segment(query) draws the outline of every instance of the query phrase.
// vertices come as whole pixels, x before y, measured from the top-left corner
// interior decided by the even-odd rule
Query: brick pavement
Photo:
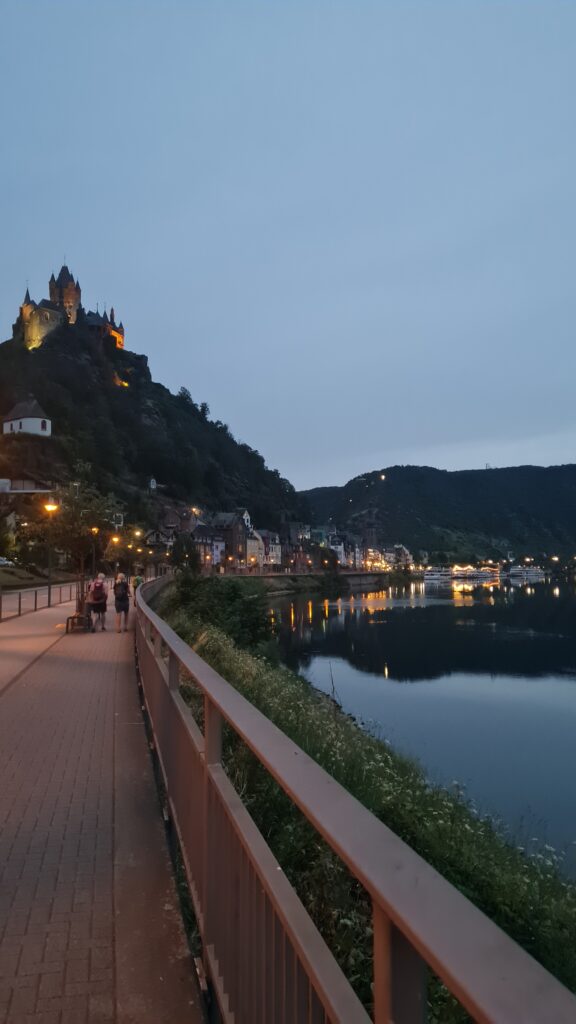
[[[200,1022],[199,1000],[177,910],[138,703],[133,656],[133,634],[106,633],[65,635],[39,655],[33,643],[32,662],[13,683],[0,690],[0,1024],[154,1024]],[[55,623],[42,618],[54,610],[26,616],[27,629],[49,636]],[[161,948],[152,943],[147,954],[146,936],[158,932],[162,938]],[[11,623],[0,624],[0,643],[10,635]],[[130,808],[135,803],[138,809],[137,829],[133,825]],[[121,874],[122,893],[119,899],[114,874]],[[134,904],[138,899],[139,927],[134,927]],[[122,807],[121,821],[115,821],[115,805]],[[115,855],[120,834],[122,853]]]

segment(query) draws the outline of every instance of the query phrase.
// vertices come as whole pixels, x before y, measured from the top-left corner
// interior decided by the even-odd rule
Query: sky
[[[182,385],[299,488],[342,483],[361,472],[396,464],[427,464],[449,469],[576,462],[575,336],[576,160],[576,3],[553,0],[451,0],[268,0],[258,3],[241,0],[121,0],[0,0],[0,338],[8,338],[27,285],[36,301],[47,295],[48,278],[65,260],[81,284],[85,307],[113,305],[126,330],[126,347],[148,356],[153,377],[175,391]]]

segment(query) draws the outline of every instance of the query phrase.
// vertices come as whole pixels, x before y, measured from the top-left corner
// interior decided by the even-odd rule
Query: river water
[[[408,587],[326,601],[314,596],[273,601],[272,615],[284,661],[318,688],[335,696],[344,709],[399,751],[418,759],[429,779],[444,786],[462,786],[479,811],[499,819],[516,841],[534,850],[546,843],[565,853],[564,870],[576,877],[576,591],[569,584],[482,588],[471,591],[425,592],[422,584],[414,583]]]

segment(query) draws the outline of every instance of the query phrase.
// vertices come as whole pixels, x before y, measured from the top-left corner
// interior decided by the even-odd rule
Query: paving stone
[[[0,1024],[127,1024],[134,1019],[117,1006],[114,901],[116,833],[114,815],[120,784],[122,801],[130,803],[130,776],[115,771],[115,759],[122,758],[123,735],[117,726],[119,692],[133,722],[139,714],[131,634],[61,635],[66,609],[50,609],[0,624],[0,780]],[[142,1024],[163,1024],[202,1021],[193,979],[180,1015],[164,1011],[159,1001],[152,1016],[141,1016]],[[159,818],[157,800],[149,799],[152,842],[157,842]],[[146,742],[141,746],[139,777],[151,772]],[[166,947],[160,973],[169,973],[174,951]],[[147,907],[142,908],[141,932],[147,935]],[[129,987],[134,966],[123,962]],[[29,665],[26,669],[27,642],[31,636]],[[146,888],[146,880],[138,879],[139,892]]]

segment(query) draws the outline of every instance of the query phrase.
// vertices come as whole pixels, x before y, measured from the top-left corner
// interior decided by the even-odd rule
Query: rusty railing
[[[427,969],[432,969],[475,1020],[487,1024],[575,1024],[576,998],[342,787],[191,650],[146,603],[165,583],[164,579],[143,585],[137,593],[136,637],[141,680],[171,812],[179,838],[203,946],[204,961],[225,1022],[241,1024],[367,1024],[369,1018],[282,871],[224,771],[221,761],[222,725],[226,721],[367,891],[373,907],[373,987],[375,1024],[421,1024],[426,1018]],[[190,678],[204,698],[204,733],[200,730],[178,690],[182,674]]]

